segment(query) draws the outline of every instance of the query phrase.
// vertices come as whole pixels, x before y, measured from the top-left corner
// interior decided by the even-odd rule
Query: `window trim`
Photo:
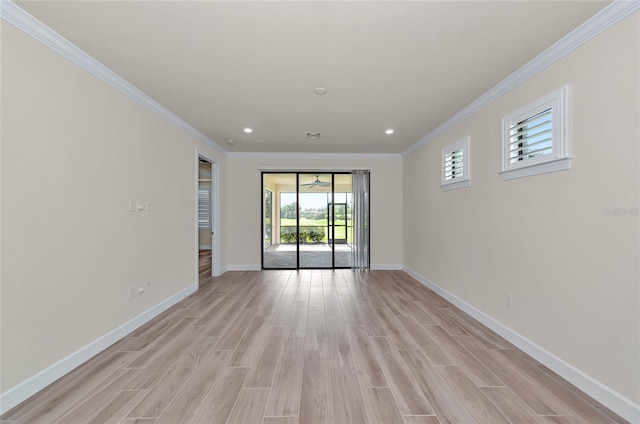
[[[569,87],[566,85],[560,88],[504,117],[502,121],[502,169],[500,173],[503,180],[507,180],[540,174],[570,169],[572,160],[569,147],[569,116],[568,103]],[[522,122],[548,109],[552,109],[552,153],[513,163],[511,163],[510,150],[511,128],[513,124]]]
[[[470,171],[470,136],[466,136],[461,139],[453,143],[447,145],[442,148],[441,161],[441,190],[446,191],[469,187],[471,186]],[[462,158],[463,170],[462,177],[454,179],[447,180],[445,167],[446,160],[446,156],[460,149],[463,151],[463,160]]]

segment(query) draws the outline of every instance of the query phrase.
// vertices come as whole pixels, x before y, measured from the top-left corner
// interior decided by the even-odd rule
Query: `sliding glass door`
[[[314,269],[349,268],[353,267],[353,205],[352,178],[350,173],[313,172],[280,173],[272,172],[262,172],[263,238],[262,265],[263,269]]]

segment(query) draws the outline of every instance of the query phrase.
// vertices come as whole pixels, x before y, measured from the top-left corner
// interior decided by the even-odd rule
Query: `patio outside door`
[[[350,242],[353,233],[351,213],[352,209],[351,177],[350,173],[312,172],[283,173],[263,172],[262,177],[263,236],[262,265],[263,269],[313,269],[350,268],[352,264],[352,247]]]

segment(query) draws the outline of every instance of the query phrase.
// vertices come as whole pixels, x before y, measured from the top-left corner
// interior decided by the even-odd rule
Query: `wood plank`
[[[341,312],[343,323],[346,325],[362,325],[363,321],[356,306],[356,303],[351,296],[338,296]]]
[[[282,295],[280,292],[272,292],[267,295],[264,301],[261,308],[258,309],[257,316],[272,316],[275,312],[279,302]]]
[[[305,333],[305,350],[327,350],[328,348],[324,308],[310,308],[309,311],[307,325]]]
[[[54,424],[84,422],[90,419],[105,403],[109,403],[140,371],[135,369],[119,369],[102,383],[80,399],[65,413],[48,422]]]
[[[379,294],[388,309],[396,316],[409,315],[409,312],[399,303],[397,298],[390,291],[386,290],[380,290]]]
[[[545,423],[556,424],[582,424],[582,422],[572,416],[543,416],[544,420]]]
[[[455,339],[439,326],[432,326],[425,329],[444,349],[447,353],[465,372],[477,386],[504,386],[504,383],[479,362],[478,360],[459,344]]]
[[[215,317],[215,318],[208,327],[206,335],[210,337],[222,337],[228,328],[236,319],[242,312],[242,302],[233,302],[229,304],[228,308],[221,312],[221,314]]]
[[[405,424],[442,424],[436,416],[403,416]]]
[[[263,424],[298,424],[298,417],[264,417]]]
[[[217,338],[202,338],[190,349],[186,352],[173,364],[165,364],[168,368],[167,372],[163,373],[157,372],[160,377],[156,380],[142,400],[127,415],[128,418],[160,417],[161,414],[187,382],[186,376],[190,376],[203,361],[215,342]],[[133,386],[133,382],[128,386],[129,387]]]
[[[272,328],[266,342],[261,351],[257,356],[252,367],[250,369],[244,385],[245,388],[271,388],[276,370],[286,338],[289,332],[287,327],[278,326]]]
[[[372,339],[380,365],[382,369],[396,400],[399,409],[402,415],[433,415],[433,409],[418,386],[410,371],[402,359],[397,352],[393,350],[386,338],[379,338],[377,337]]]
[[[373,423],[388,424],[403,424],[403,418],[399,411],[390,389],[381,387],[376,387],[374,388],[365,388],[362,390],[363,394],[363,399],[365,408],[369,421]]]
[[[244,334],[248,331],[249,327],[255,316],[255,310],[251,309],[243,309],[241,313],[229,326],[214,348],[216,350],[234,350],[239,344]]]
[[[418,347],[412,338],[388,308],[379,308],[375,310],[386,333],[396,349],[417,349]]]
[[[297,274],[295,276],[293,275],[290,277],[282,293],[284,295],[290,295],[297,296],[299,285],[300,287],[300,281]],[[296,299],[296,301],[304,301],[307,299]]]
[[[455,361],[446,353],[436,340],[432,337],[410,316],[399,316],[401,317],[396,317],[406,331],[411,337],[419,349],[421,349],[432,365],[456,365]]]
[[[590,404],[599,411],[617,423],[622,424],[627,424],[628,422],[611,410],[595,400],[579,389],[578,388],[562,378],[547,367],[539,363],[534,359],[530,357],[523,352],[518,350],[513,351],[522,355],[523,359],[535,364],[541,371],[547,374],[559,384],[572,392]]]
[[[226,424],[261,424],[263,421],[264,413],[269,395],[271,389],[241,389]]]
[[[333,413],[335,423],[360,423],[364,424],[368,422],[360,389],[354,367],[330,367],[329,372],[331,384]]]
[[[193,418],[204,399],[209,389],[219,378],[226,364],[233,353],[229,351],[211,351],[205,360],[196,370],[195,374],[190,378],[182,389],[168,406],[158,421],[158,424],[174,424],[178,422],[188,422]]]
[[[307,324],[309,308],[309,302],[295,301],[289,321],[288,326],[291,330],[289,335],[296,337],[304,337],[306,333]]]
[[[388,383],[379,364],[372,344],[363,326],[347,326],[346,330],[353,356],[356,372],[363,387],[371,388],[384,387],[388,387]]]
[[[345,327],[342,322],[340,316],[325,316],[327,336],[328,366],[351,366],[353,363],[351,349],[348,338],[346,334]]]
[[[303,376],[301,394],[299,417],[301,423],[329,423],[333,422],[332,416],[331,395],[329,378],[327,372],[326,359],[321,351],[304,351],[304,357]]]
[[[324,308],[324,292],[322,286],[317,286],[315,287],[310,287],[309,307],[314,308]]]
[[[470,317],[460,310],[456,308],[441,308],[442,313],[450,318],[467,332],[476,338],[488,348],[493,349],[508,349],[514,347],[513,345],[498,335],[494,332]]]
[[[265,415],[270,416],[289,416],[298,415],[299,409],[301,390],[303,366],[304,338],[290,337],[287,341],[280,358],[275,375]]]
[[[298,286],[297,292],[295,294],[295,302],[308,302],[310,298],[310,288],[311,290],[310,284],[304,283],[300,283]]]
[[[405,351],[399,351],[401,355],[428,401],[432,407],[435,414],[443,424],[447,423],[458,424],[466,424],[475,422],[469,413],[457,398],[446,383],[434,369],[422,352],[416,350],[412,351],[407,350]]]
[[[454,366],[436,366],[435,368],[441,377],[445,379],[457,397],[477,423],[486,424],[492,423],[509,424],[511,423],[484,394],[479,389],[460,367]]]
[[[101,357],[99,362],[95,363],[93,368],[87,369],[85,374],[78,375],[76,380],[70,382],[51,394],[41,402],[36,402],[36,405],[22,411],[21,415],[14,418],[17,423],[51,422],[56,417],[62,414],[66,411],[75,403],[82,398],[89,392],[98,388],[123,365],[123,362],[130,361],[134,354],[129,352],[117,352],[110,355]]]
[[[388,336],[379,320],[379,319],[372,306],[369,302],[357,302],[356,306],[369,336],[379,337],[383,337]]]
[[[100,424],[119,423],[124,419],[130,410],[138,404],[146,394],[146,391],[132,391],[122,390],[110,401],[103,404],[87,422],[90,424]]]
[[[238,367],[247,367],[251,366],[254,360],[265,341],[269,329],[266,323],[267,317],[254,317],[249,325],[248,329],[244,334],[239,342],[229,363],[229,366]]]
[[[211,342],[217,342],[217,338],[198,338],[202,332],[202,328],[198,327],[191,327],[184,330],[184,335],[161,351],[154,351],[156,358],[151,358],[152,362],[137,375],[126,388],[128,390],[140,390],[153,388],[156,384],[170,369],[175,363],[187,350],[195,348],[198,349],[206,348],[208,350],[212,347]],[[138,356],[137,360],[141,360],[145,357]]]
[[[498,408],[512,423],[531,424],[543,424],[546,422],[539,416],[524,402],[507,387],[482,387],[481,390]]]
[[[453,336],[462,335],[469,335],[468,332],[455,322],[442,311],[441,308],[435,307],[432,303],[426,302],[415,302],[415,304],[427,314],[436,324],[444,329],[448,333]]]
[[[128,366],[130,368],[145,368],[151,364],[154,360],[160,360],[165,355],[172,356],[177,350],[179,354],[185,350],[185,344],[193,342],[198,337],[201,332],[201,328],[194,328],[193,325],[196,320],[195,318],[183,318],[173,326],[165,333],[159,336],[154,342],[150,343],[144,351],[140,352],[137,356]],[[169,349],[169,353],[165,352]]]
[[[205,396],[200,406],[193,419],[193,423],[225,423],[228,419],[242,386],[248,372],[248,368],[244,367],[234,368],[228,367],[223,370],[221,376]]]
[[[523,356],[510,349],[497,351],[499,356],[511,362],[529,379],[540,382],[545,388],[553,393],[556,398],[560,399],[570,412],[568,415],[572,415],[581,421],[613,424],[615,421],[610,417],[603,414],[590,403],[586,401],[572,391],[561,385],[547,373],[543,372],[540,368],[526,360]]]
[[[155,418],[143,419],[145,418],[141,418],[130,419],[126,418],[119,422],[119,424],[155,424],[157,420]]]
[[[274,312],[269,321],[269,325],[287,325],[289,321],[295,299],[295,296],[281,296],[280,300]]]
[[[323,290],[324,302],[325,316],[341,316],[341,312],[337,295],[336,290],[330,289],[326,290]]]

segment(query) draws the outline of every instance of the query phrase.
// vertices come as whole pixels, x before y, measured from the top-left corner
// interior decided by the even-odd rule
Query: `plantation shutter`
[[[452,180],[456,178],[462,178],[464,174],[463,158],[464,154],[464,150],[462,147],[445,155],[445,181]]]
[[[211,212],[210,208],[211,204],[211,189],[207,187],[198,188],[198,228],[211,228]]]
[[[537,156],[544,155],[552,153],[553,149],[552,118],[553,113],[551,108],[514,124],[511,123],[509,137],[509,160],[511,164],[533,158]]]

